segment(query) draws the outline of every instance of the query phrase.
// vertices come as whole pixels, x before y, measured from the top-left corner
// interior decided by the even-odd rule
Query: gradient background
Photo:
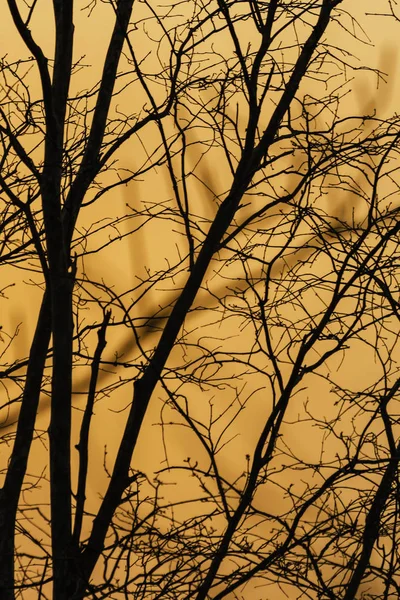
[[[375,108],[379,117],[388,116],[399,110],[397,105],[400,89],[398,53],[399,25],[384,17],[363,16],[361,12],[373,11],[377,3],[347,1],[349,11],[359,10],[359,22],[366,30],[359,35],[370,39],[370,43],[353,47],[360,60],[360,68],[349,85],[349,94],[341,106],[342,114],[370,114]],[[103,277],[121,295],[140,278],[145,278],[146,267],[154,271],[177,258],[177,244],[182,243],[166,222],[151,224],[137,233],[85,260],[85,269],[89,276]],[[35,326],[41,293],[30,281],[36,275],[3,268],[1,280],[3,285],[14,284],[0,298],[0,314],[3,327],[2,342],[7,345],[7,336],[18,330],[18,335],[4,356],[8,362],[27,355]],[[89,508],[96,509],[99,495],[104,493],[107,481],[103,466],[103,453],[106,446],[109,468],[119,443],[126,414],[120,410],[129,403],[132,385],[126,385],[110,400],[97,403],[91,438],[91,458],[89,480]],[[170,463],[181,462],[188,456],[202,460],[202,451],[194,449],[192,436],[172,428],[164,441],[168,450],[166,458],[160,427],[156,427],[162,402],[156,392],[150,406],[139,444],[135,452],[133,466],[149,474]],[[84,57],[82,63],[92,66],[77,73],[72,81],[72,91],[93,85],[99,77],[112,23],[109,8],[103,4],[98,4],[89,19],[86,12],[81,12],[78,1],[75,20],[76,32],[75,57]],[[84,211],[77,226],[81,229],[102,218],[124,217],[127,204],[133,206],[145,199],[171,197],[171,190],[165,167],[154,169],[144,180],[115,190]],[[253,397],[250,407],[235,426],[236,439],[220,457],[223,473],[232,480],[243,471],[246,454],[251,452],[265,417],[265,398],[260,392]],[[321,439],[318,430],[303,423],[295,423],[300,399],[292,415],[294,423],[287,431],[292,449],[311,462],[319,453]],[[341,365],[340,381],[351,386],[376,375],[373,356],[361,355],[355,348]],[[37,43],[51,57],[53,41],[50,2],[39,2],[30,27]],[[0,24],[1,55],[8,54],[8,59],[26,56],[27,52],[12,24],[7,7],[2,6]],[[219,160],[209,152],[198,168],[215,195],[221,194],[230,185],[226,170],[215,166]],[[129,331],[115,335],[109,329],[107,347],[103,356],[112,360],[116,351],[123,349],[125,360],[134,354],[134,344]],[[329,397],[329,389],[315,378],[303,398],[308,397],[310,410],[321,416],[329,412],[329,402],[320,403],[320,397]],[[145,151],[141,143],[135,138],[124,146],[119,154],[120,168],[133,168],[144,159]],[[76,427],[79,423],[90,369],[81,369],[74,374],[75,404],[74,418]],[[146,314],[173,294],[173,290],[156,289],[134,307],[135,315]],[[203,215],[211,216],[214,206],[213,194],[202,185],[193,183],[191,190]],[[38,475],[47,467],[47,445],[45,435],[42,442],[35,443],[29,470]],[[351,216],[353,200],[340,194],[326,199],[330,211],[343,217]],[[43,395],[37,427],[45,432],[49,422],[48,399]],[[199,419],[207,419],[208,409],[194,388],[192,401]],[[223,336],[231,328],[237,344],[247,345],[246,331],[240,332],[230,323],[218,329]],[[253,596],[248,586],[245,598],[280,598],[278,590],[254,591]],[[158,132],[146,130],[146,139],[142,141],[149,153],[158,141]],[[331,43],[340,47],[343,33],[334,25],[329,31]],[[10,433],[15,414],[13,410],[1,416],[5,432]],[[191,493],[186,479],[185,486],[170,487],[171,498]],[[37,73],[34,66],[29,76],[31,94],[39,94]],[[128,94],[118,97],[118,110],[129,110],[133,99]],[[381,69],[386,75],[386,83],[363,69],[363,65]],[[281,498],[269,494],[268,498],[260,498],[267,510],[273,510],[274,502],[281,502]],[[47,502],[46,483],[35,493],[35,502]],[[146,343],[149,349],[156,343],[156,336],[148,336]],[[103,374],[102,384],[115,377],[111,374]],[[102,243],[101,233],[89,243]],[[331,369],[339,368],[338,356],[331,365]],[[2,455],[1,467],[6,465],[7,456]],[[128,232],[129,221],[119,231]],[[194,150],[192,160],[195,165],[198,158]],[[146,38],[142,51],[146,53]]]

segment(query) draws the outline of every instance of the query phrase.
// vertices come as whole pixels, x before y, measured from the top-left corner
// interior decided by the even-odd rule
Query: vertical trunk
[[[53,570],[53,600],[72,598],[67,581],[73,555],[71,535],[71,477],[70,454],[72,380],[72,340],[73,330],[72,297],[75,275],[75,268],[70,259],[70,245],[66,240],[62,219],[62,186],[65,125],[67,114],[68,95],[72,66],[73,38],[73,0],[53,0],[55,24],[55,54],[50,99],[46,104],[46,132],[44,165],[41,189],[49,271],[48,277],[51,299],[53,346],[53,360],[50,427],[49,431],[50,453],[50,493]]]
[[[49,295],[46,291],[43,298],[35,333],[30,351],[25,386],[18,421],[16,435],[10,460],[3,488],[0,492],[0,598],[4,600],[14,600],[14,564],[15,530],[17,509],[33,438],[35,422],[40,395],[42,379],[51,333],[51,317]]]
[[[73,274],[67,273],[52,277],[51,284],[52,291],[53,333],[53,368],[51,414],[49,434],[50,450],[50,480],[52,536],[53,570],[54,583],[53,596],[54,600],[58,600],[70,598],[66,584],[73,554],[71,538],[71,483],[70,450],[72,374],[72,337],[73,333],[72,314],[72,294],[74,279]]]

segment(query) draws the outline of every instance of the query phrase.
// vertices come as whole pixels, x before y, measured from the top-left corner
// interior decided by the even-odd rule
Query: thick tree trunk
[[[71,515],[71,467],[70,452],[72,380],[72,340],[73,334],[72,311],[72,295],[74,276],[67,272],[62,276],[53,278],[51,284],[52,289],[53,335],[53,364],[51,418],[49,431],[50,451],[50,479],[53,575],[54,581],[53,596],[54,600],[66,600],[71,597],[66,585],[70,563],[73,559]]]

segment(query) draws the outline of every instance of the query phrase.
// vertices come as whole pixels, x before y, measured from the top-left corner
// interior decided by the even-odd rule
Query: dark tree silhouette
[[[349,113],[352,69],[360,66],[351,52],[370,39],[355,19],[353,3],[345,0],[310,0],[150,2],[53,0],[52,5],[7,0],[11,28],[24,49],[1,58],[0,167],[2,301],[23,303],[38,316],[27,356],[6,319],[2,331],[3,482],[0,494],[0,596],[6,600],[34,597],[58,600],[92,598],[178,599],[267,598],[398,598],[400,590],[398,544],[398,437],[399,249],[398,166],[399,116],[381,121],[372,110]],[[96,67],[87,67],[84,53],[96,54]],[[103,37],[112,22],[106,47],[90,39]],[[397,20],[391,1],[381,11]],[[13,296],[12,284],[23,294]]]

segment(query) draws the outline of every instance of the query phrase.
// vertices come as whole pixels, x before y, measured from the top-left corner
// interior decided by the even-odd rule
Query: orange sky
[[[369,17],[365,21],[366,33],[371,37],[371,45],[357,48],[361,66],[365,63],[380,68],[388,74],[388,84],[381,82],[377,88],[377,77],[360,68],[351,86],[353,91],[348,97],[348,106],[343,106],[343,111],[370,112],[375,106],[381,116],[388,115],[399,109],[397,105],[400,91],[399,62],[397,58],[399,27],[384,17]],[[6,298],[0,298],[1,318],[10,331],[20,323],[20,332],[13,349],[13,358],[26,353],[29,346],[35,322],[40,293],[26,284],[27,275],[13,274],[16,286],[9,294],[10,301]],[[105,278],[113,282],[117,290],[122,290],[135,280],[136,275],[144,276],[143,262],[147,261],[154,267],[166,258],[160,256],[160,245],[156,246],[155,255],[152,243],[147,243],[147,238],[142,236],[139,245],[128,241],[120,241],[117,261],[113,250],[103,255],[101,267]],[[95,78],[99,72],[100,59],[104,54],[110,21],[106,8],[100,2],[94,14],[95,22],[88,23],[86,13],[76,13],[77,57],[86,55],[82,62],[93,64],[93,70],[81,72],[78,76],[76,86]],[[122,214],[125,209],[125,203],[136,196],[168,192],[168,183],[161,169],[154,179],[118,190],[112,197],[102,201],[100,205],[108,216]],[[149,425],[158,419],[159,402],[156,398],[151,405],[147,421],[148,427],[135,454],[135,460],[142,469],[157,469],[164,456],[163,446],[159,444],[159,429]],[[106,442],[111,457],[118,443],[125,415],[114,411],[110,419],[109,407],[103,404],[96,411],[99,424],[93,438],[92,447],[94,453],[101,453]],[[4,18],[0,20],[1,53],[16,57],[23,55],[24,50],[7,16],[7,9],[3,6],[2,11]],[[38,42],[50,53],[52,44],[48,19],[50,0],[40,2],[36,18],[32,22],[32,31]],[[94,504],[106,479],[100,459],[97,465],[92,464],[91,482]],[[253,443],[257,432],[256,428],[248,426],[235,443],[237,452],[243,456]],[[175,446],[171,445],[171,454],[184,456],[190,449],[190,441],[181,436]],[[252,406],[249,422],[257,422],[263,412],[263,400],[261,396]],[[130,146],[121,151],[121,164],[129,168],[136,159]],[[231,449],[224,456],[227,474],[233,478],[243,466],[228,462]],[[161,239],[166,248],[169,244],[167,226],[153,229],[154,238]],[[128,402],[130,396],[130,387],[125,389],[118,402],[112,408],[116,411]],[[38,427],[47,428],[48,413],[44,412],[38,420]],[[340,48],[342,32],[337,27],[332,43]],[[87,270],[97,270],[98,265],[95,258],[87,260]],[[111,338],[106,352],[110,357],[118,346]],[[221,191],[225,184],[220,173],[214,180]],[[45,460],[46,453],[43,447],[33,460]],[[304,435],[303,429],[298,435],[298,447],[301,452]],[[370,0],[357,5],[370,5],[372,11],[377,2]],[[348,0],[344,5],[348,4],[352,11],[358,0]],[[85,214],[95,217],[98,206]],[[213,164],[209,162],[206,167],[213,176]],[[310,430],[307,435],[318,437],[318,432]],[[353,369],[352,377],[364,376]],[[147,307],[139,302],[138,309],[145,311]],[[170,251],[172,255],[177,252],[174,246]],[[198,195],[204,198],[204,191],[200,190]],[[169,442],[175,443],[172,435]]]

